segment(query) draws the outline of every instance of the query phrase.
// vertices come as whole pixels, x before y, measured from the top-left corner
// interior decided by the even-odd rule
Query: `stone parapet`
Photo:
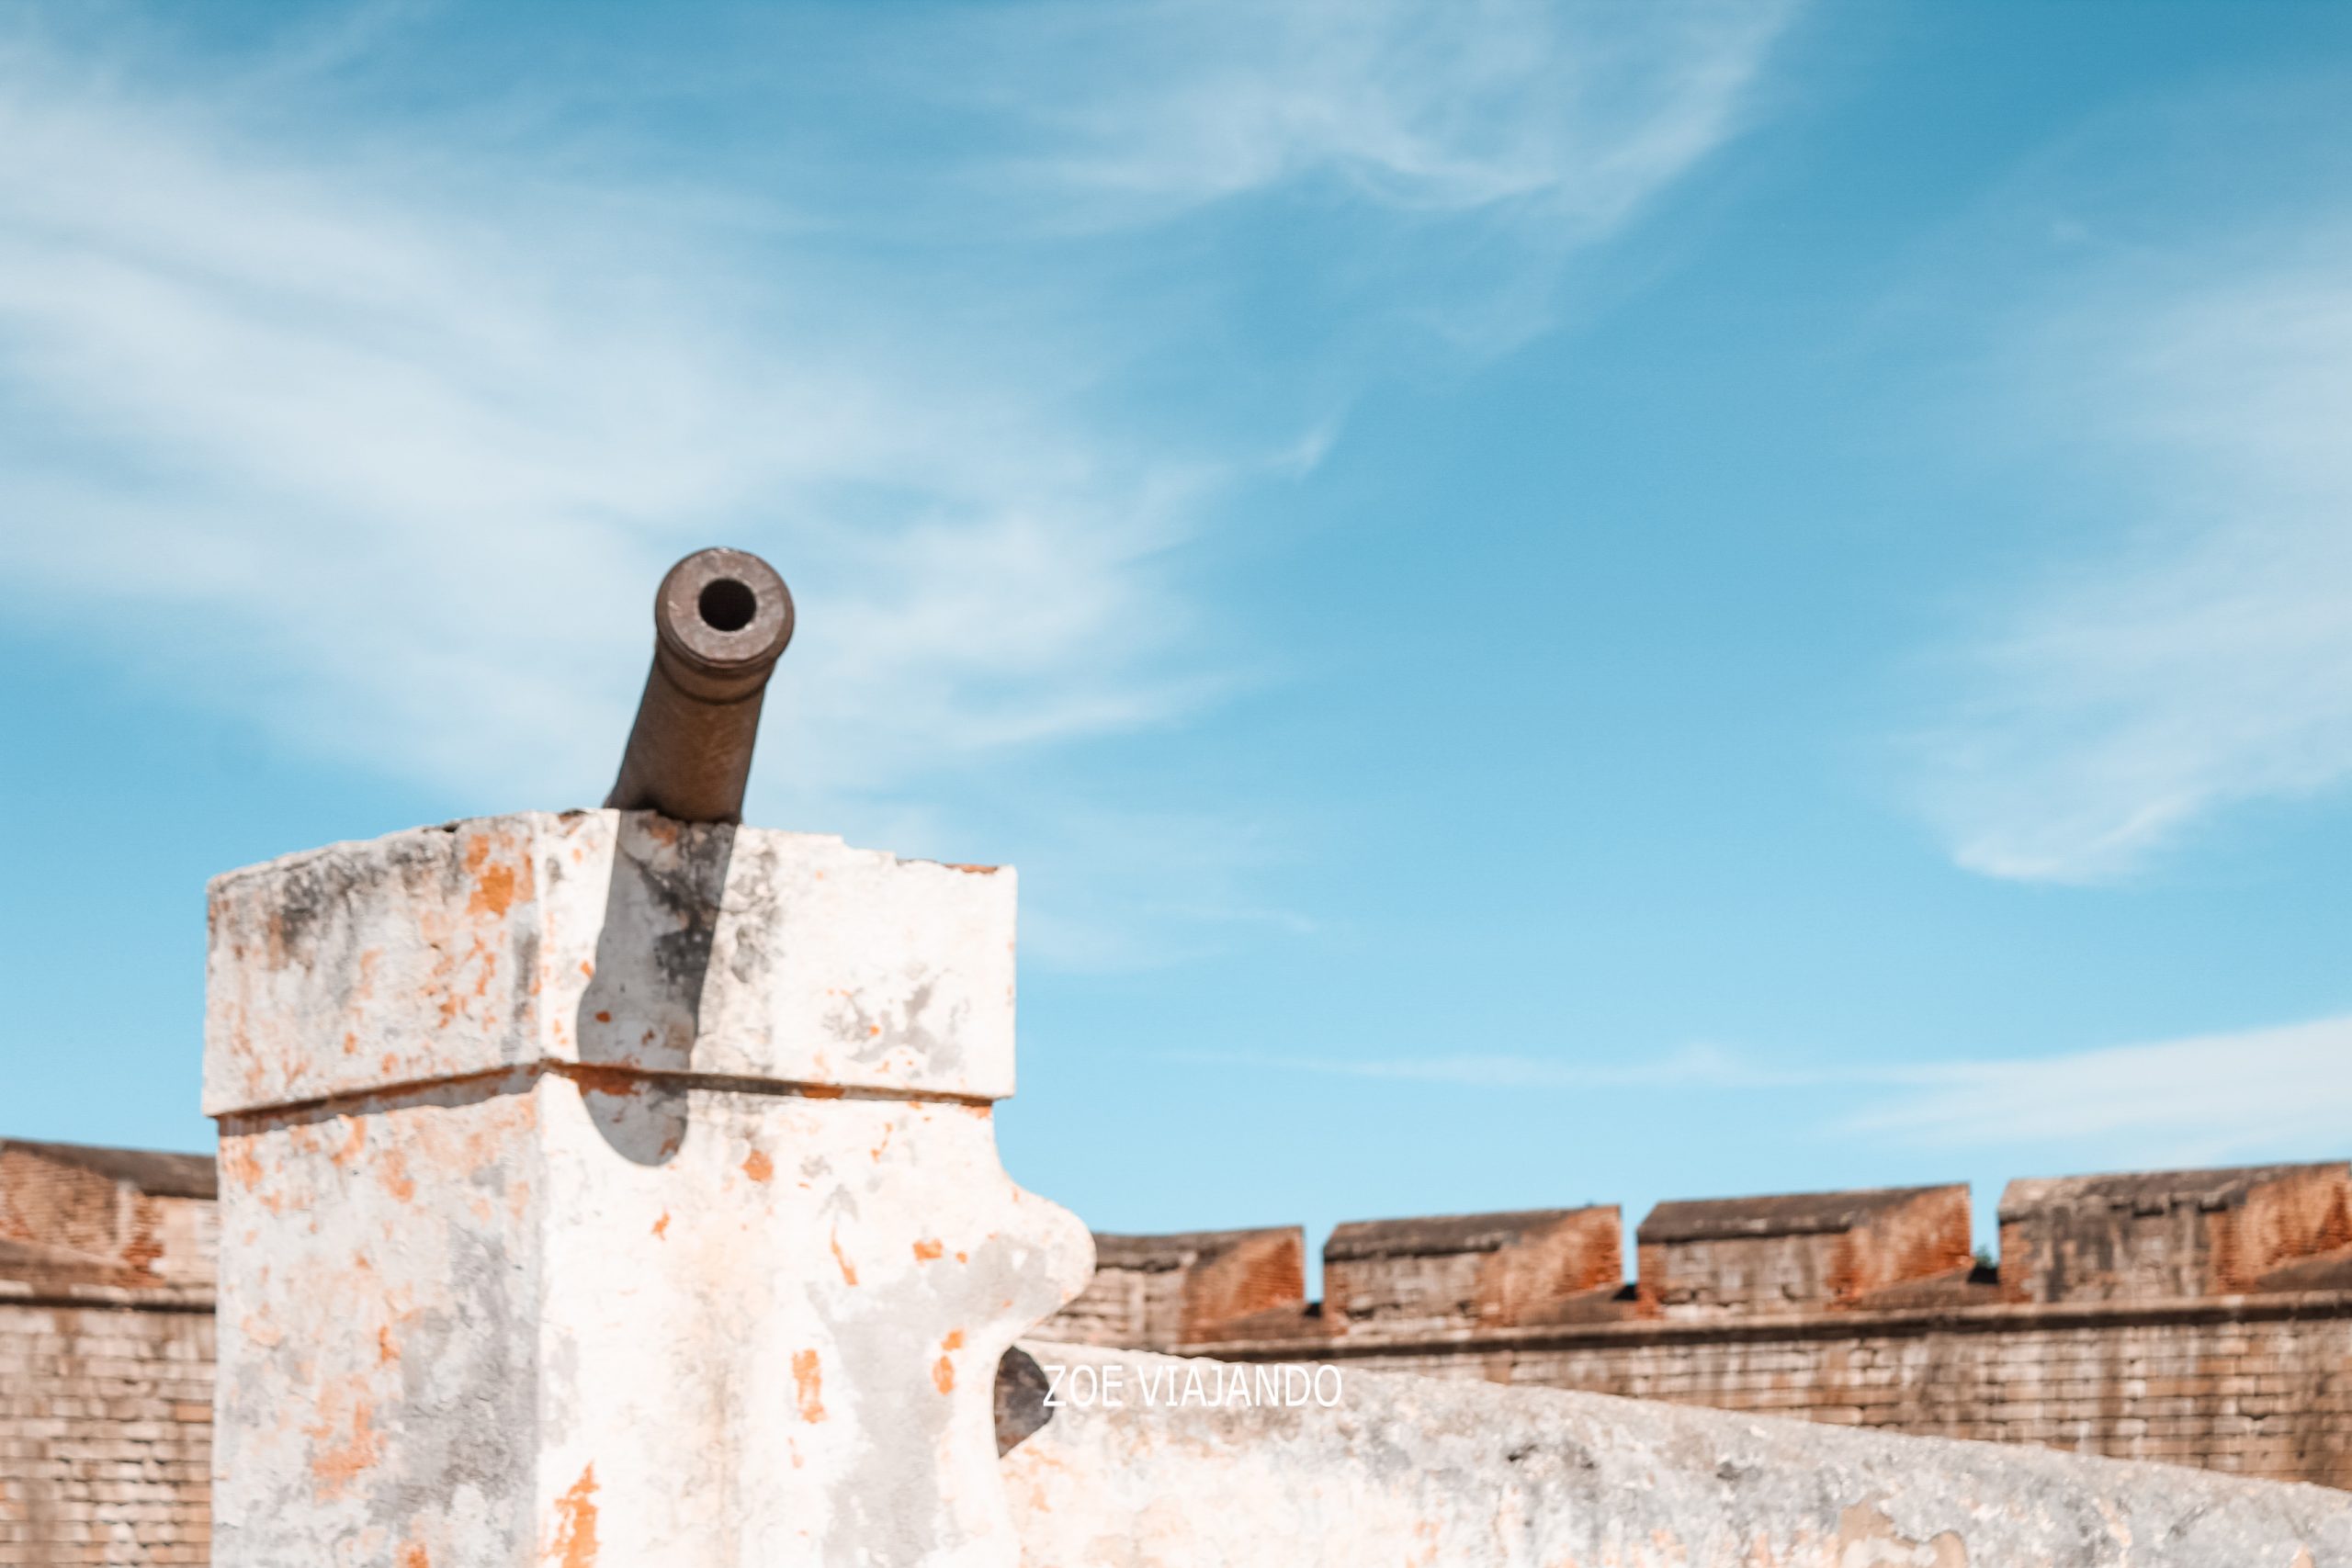
[[[1402,1334],[1455,1324],[1510,1327],[1578,1314],[1597,1299],[1614,1297],[1623,1278],[1622,1217],[1614,1205],[1571,1209],[1351,1223],[1337,1227],[1324,1248],[1324,1321],[1330,1334]]]
[[[1222,1335],[1244,1334],[1269,1322],[1295,1317],[1306,1308],[1304,1230],[1290,1227],[1147,1235],[1094,1235],[1096,1268],[1087,1290],[1049,1320],[1056,1337],[1077,1341],[1158,1348]]]
[[[1025,1562],[1033,1568],[1292,1568],[1297,1563],[1406,1562],[1523,1568],[1566,1563],[1770,1564],[1777,1568],[1914,1564],[1921,1568],[2310,1568],[2352,1561],[2352,1495],[2013,1447],[1920,1438],[1544,1389],[1476,1387],[1350,1368],[1326,1404],[1258,1400],[1146,1404],[1136,1390],[1197,1378],[1204,1386],[1232,1387],[1221,1364],[1034,1341],[1024,1348],[1069,1387],[1121,1388],[1123,1403],[1069,1403],[1004,1461]]]
[[[1445,1378],[1560,1387],[1911,1433],[1964,1437],[2179,1463],[2250,1475],[2352,1485],[2352,1289],[2338,1251],[2321,1251],[2260,1273],[2252,1290],[2221,1294],[2008,1299],[1988,1269],[1962,1283],[1931,1280],[1797,1310],[1649,1316],[1628,1292],[1594,1291],[1577,1314],[1534,1322],[1366,1320],[1346,1330],[1296,1297],[1302,1232],[1280,1229],[1099,1238],[1102,1265],[1086,1300],[1148,1288],[1154,1306],[1094,1314],[1099,1334],[1150,1333],[1161,1346],[1250,1364],[1329,1361],[1347,1370],[1406,1371]],[[202,1287],[124,1286],[16,1269],[0,1248],[0,1308],[72,1309],[88,1337],[117,1345],[148,1332],[99,1330],[107,1320],[206,1319],[211,1297]],[[1454,1253],[1487,1258],[1482,1237],[1509,1232],[1476,1216],[1363,1226],[1339,1252],[1447,1256],[1438,1240],[1479,1241]],[[0,1422],[0,1438],[36,1457],[52,1441],[112,1440],[107,1405],[74,1406],[89,1423],[34,1427]],[[152,1540],[136,1521],[118,1521],[125,1552],[180,1550],[187,1509],[163,1515]],[[1077,1303],[1040,1332],[1063,1340],[1083,1317]],[[19,1181],[46,1180],[48,1167],[22,1161],[1,1168]],[[2159,1190],[2199,1189],[2202,1178],[2160,1175]],[[12,1407],[29,1421],[53,1419],[44,1404]],[[205,1428],[183,1423],[173,1440],[198,1440]],[[41,1485],[73,1481],[59,1468]],[[1278,1304],[1242,1311],[1271,1295]]]
[[[207,1108],[220,1120],[222,1230],[214,1558],[224,1568],[337,1562],[507,1568],[594,1562],[700,1565],[866,1562],[1010,1568],[1015,1551],[996,1472],[990,1385],[1012,1338],[1078,1292],[1091,1261],[1083,1227],[1012,1184],[997,1159],[991,1103],[1012,1089],[1013,875],[849,850],[834,839],[603,811],[487,818],[296,856],[215,882],[208,991]]]
[[[2000,1203],[2000,1283],[2006,1294],[2027,1301],[2140,1300],[2218,1295],[2265,1289],[2306,1287],[2352,1269],[2352,1164],[2335,1162],[2206,1170],[2115,1174],[2011,1181]]]
[[[1637,1229],[1639,1299],[1645,1310],[1668,1315],[1785,1311],[1811,1306],[1857,1305],[1881,1291],[1965,1276],[1972,1263],[1969,1189],[1964,1183],[1928,1187],[1665,1202],[1657,1206]]]
[[[2255,1476],[2352,1488],[2352,1292],[2137,1302],[2012,1303],[1861,1312],[1833,1310],[1710,1319],[1643,1318],[1514,1329],[1463,1328],[1409,1337],[1331,1339],[1306,1349],[1283,1339],[1208,1342],[1182,1348],[1238,1363],[1326,1361],[1350,1367],[1574,1390],[1926,1435],[2035,1444],[2117,1458],[2162,1461]]]
[[[127,1286],[211,1285],[218,1241],[216,1166],[210,1156],[0,1138],[0,1278]]]

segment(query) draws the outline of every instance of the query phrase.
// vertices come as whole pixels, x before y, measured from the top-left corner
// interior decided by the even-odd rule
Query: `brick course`
[[[198,1564],[209,1562],[210,1436],[214,1345],[209,1295],[185,1290],[67,1286],[48,1291],[0,1282],[0,1563],[14,1568]]]
[[[1334,1359],[1346,1366],[1572,1389],[1920,1434],[2035,1444],[2117,1458],[2160,1460],[2252,1476],[2352,1487],[2352,1292],[2090,1306],[2008,1303],[1927,1312],[1823,1312],[1721,1322],[1641,1319],[1523,1331],[1471,1330],[1419,1338],[1335,1337],[1306,1349],[1294,1342],[1201,1344],[1185,1349],[1233,1360]]]

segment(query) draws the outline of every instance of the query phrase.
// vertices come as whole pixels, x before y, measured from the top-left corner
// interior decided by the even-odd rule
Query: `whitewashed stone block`
[[[605,811],[489,818],[327,849],[221,877],[213,887],[205,1096],[223,1132],[214,1562],[221,1568],[310,1563],[481,1568],[495,1565],[1012,1564],[1018,1557],[996,1463],[989,1389],[1004,1348],[1085,1282],[1091,1245],[1074,1217],[1018,1190],[997,1161],[990,1104],[1012,1089],[1013,874],[904,862],[822,838]]]

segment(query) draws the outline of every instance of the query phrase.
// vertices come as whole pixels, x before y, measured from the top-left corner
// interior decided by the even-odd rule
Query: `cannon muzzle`
[[[683,822],[739,822],[765,687],[794,631],[795,607],[782,578],[761,558],[740,550],[710,547],[683,558],[665,574],[655,598],[656,641],[652,664],[616,784],[605,803],[608,807],[653,810]]]

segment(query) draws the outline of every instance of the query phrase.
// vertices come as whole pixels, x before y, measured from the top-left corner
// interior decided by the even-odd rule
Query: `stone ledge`
[[[184,1286],[128,1287],[75,1283],[50,1284],[0,1279],[0,1306],[102,1308],[211,1314],[216,1308],[216,1294],[210,1288]]]
[[[1810,1313],[1679,1319],[1652,1318],[1538,1326],[1481,1328],[1388,1335],[1361,1330],[1329,1337],[1191,1342],[1178,1348],[1175,1354],[1237,1360],[1331,1359],[1421,1353],[1617,1347],[1673,1343],[1917,1336],[1939,1332],[2002,1333],[2180,1324],[2352,1319],[2352,1291],[2331,1291],[2123,1302],[2030,1303],[1885,1311],[1838,1310]]]

